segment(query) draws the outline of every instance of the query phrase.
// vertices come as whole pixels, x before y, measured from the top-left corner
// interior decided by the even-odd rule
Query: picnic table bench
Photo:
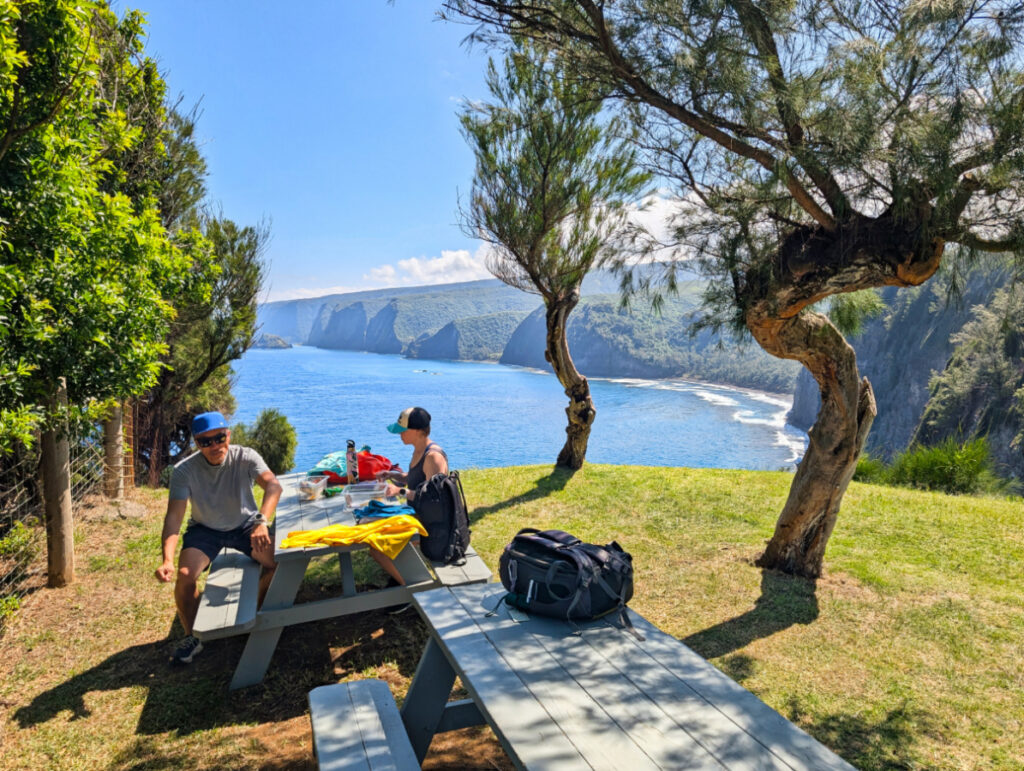
[[[300,498],[298,484],[305,475],[293,474],[279,477],[283,490],[274,521],[275,557],[278,565],[261,608],[257,606],[260,565],[235,550],[225,549],[212,562],[192,631],[203,641],[243,634],[250,635],[230,685],[234,689],[258,683],[263,679],[283,628],[291,625],[408,603],[415,592],[442,586],[489,581],[493,575],[481,558],[470,548],[463,565],[428,564],[411,541],[393,561],[406,585],[402,586],[356,591],[351,554],[369,547],[363,544],[281,549],[281,544],[290,531],[313,530],[337,524],[354,525],[356,518],[341,496],[307,501]],[[325,555],[337,555],[341,575],[341,595],[297,604],[295,599],[306,572],[313,559]]]
[[[420,767],[407,735],[394,699],[386,683],[380,680],[368,679],[318,687],[309,692],[314,751],[321,771],[406,771]]]
[[[628,611],[633,625],[646,638],[642,641],[605,619],[573,626],[565,621],[513,613],[502,601],[505,592],[499,584],[439,588],[416,594],[412,600],[432,632],[400,712],[417,759],[421,763],[435,733],[487,723],[516,768],[543,769],[774,769],[780,771],[840,769],[853,771],[851,766],[676,639],[656,628],[633,610]],[[457,675],[471,698],[448,701]]]

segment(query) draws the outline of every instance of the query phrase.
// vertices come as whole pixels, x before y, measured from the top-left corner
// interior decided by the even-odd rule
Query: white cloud
[[[483,279],[492,277],[485,264],[486,247],[480,246],[473,255],[467,250],[443,250],[440,257],[422,257],[405,259],[398,262],[396,271],[391,265],[382,267],[388,269],[396,285],[422,285],[450,283]],[[379,267],[363,278],[371,279],[374,272],[381,270]]]
[[[348,285],[280,290],[269,290],[262,301],[267,302],[318,297],[329,295],[396,287],[454,283],[493,278],[486,267],[485,260],[490,247],[482,243],[472,254],[467,250],[443,250],[438,257],[415,257],[401,260],[396,264],[386,264],[374,267],[362,275],[358,285]]]
[[[364,274],[363,278],[372,281],[377,284],[393,285],[397,276],[397,272],[392,265],[385,265],[379,267],[373,268],[368,274]]]

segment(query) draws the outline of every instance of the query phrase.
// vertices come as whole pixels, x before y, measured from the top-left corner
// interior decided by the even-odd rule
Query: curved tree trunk
[[[566,333],[568,317],[580,299],[577,290],[569,298],[548,301],[546,313],[547,332],[545,357],[551,365],[569,400],[566,412],[568,418],[566,441],[557,458],[556,465],[575,470],[581,468],[584,462],[591,429],[596,413],[590,393],[588,380],[576,369],[569,350]]]
[[[859,377],[854,350],[824,315],[807,312],[789,319],[759,319],[748,316],[748,325],[757,340],[770,354],[803,362],[818,383],[821,394],[821,406],[816,423],[810,428],[808,448],[796,471],[786,503],[765,551],[756,561],[758,566],[813,578],[820,577],[826,544],[835,525],[842,498],[854,473],[858,459],[877,411],[870,382]]]

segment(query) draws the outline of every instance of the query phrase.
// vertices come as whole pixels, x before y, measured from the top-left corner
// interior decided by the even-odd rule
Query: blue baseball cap
[[[431,416],[423,407],[411,407],[403,411],[400,415],[397,422],[387,426],[387,430],[394,434],[400,434],[409,429],[415,429],[429,431]]]
[[[227,421],[220,412],[214,411],[196,415],[192,420],[191,429],[193,436],[198,435],[211,430],[229,428]]]

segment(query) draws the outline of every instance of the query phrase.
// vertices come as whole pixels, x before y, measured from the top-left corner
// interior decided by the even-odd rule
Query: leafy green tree
[[[294,454],[297,444],[297,438],[295,430],[284,415],[275,409],[264,409],[258,416],[254,424],[250,426],[240,423],[232,428],[232,444],[250,447],[257,451],[275,474],[281,474],[290,471],[294,465]]]
[[[0,225],[0,450],[32,441],[34,429],[41,427],[50,553],[50,583],[57,586],[74,579],[70,511],[66,477],[60,473],[73,419],[92,416],[104,402],[142,392],[155,381],[173,308],[164,299],[188,282],[189,243],[169,239],[152,198],[143,191],[127,191],[130,174],[126,160],[146,135],[141,119],[127,105],[160,103],[164,88],[151,63],[141,58],[137,15],[119,21],[104,2],[25,1],[0,5]],[[115,81],[133,85],[120,89],[108,87]]]
[[[567,437],[556,464],[576,470],[583,464],[595,411],[587,379],[575,368],[566,339],[567,319],[580,300],[580,287],[588,271],[618,255],[627,227],[627,204],[640,198],[649,177],[635,168],[634,153],[615,137],[620,122],[600,123],[601,101],[587,85],[566,78],[557,61],[526,45],[509,52],[501,75],[490,61],[487,82],[495,103],[468,107],[461,116],[463,131],[476,156],[476,170],[468,209],[462,213],[465,232],[489,242],[495,248],[487,266],[504,283],[541,296],[546,306],[546,357],[569,398]]]
[[[1024,252],[1024,62],[1021,57],[1024,8],[1015,0],[863,3],[856,0],[795,0],[785,3],[744,0],[528,0],[446,0],[447,14],[479,23],[474,37],[501,43],[527,37],[556,54],[573,77],[601,85],[641,122],[651,163],[676,183],[685,206],[675,233],[713,281],[705,299],[705,323],[745,329],[769,354],[802,362],[818,383],[823,403],[773,536],[757,564],[807,576],[818,576],[840,505],[876,412],[871,384],[860,377],[853,351],[833,322],[811,306],[830,296],[879,287],[920,285],[935,273],[947,252],[968,258],[979,252]]]

